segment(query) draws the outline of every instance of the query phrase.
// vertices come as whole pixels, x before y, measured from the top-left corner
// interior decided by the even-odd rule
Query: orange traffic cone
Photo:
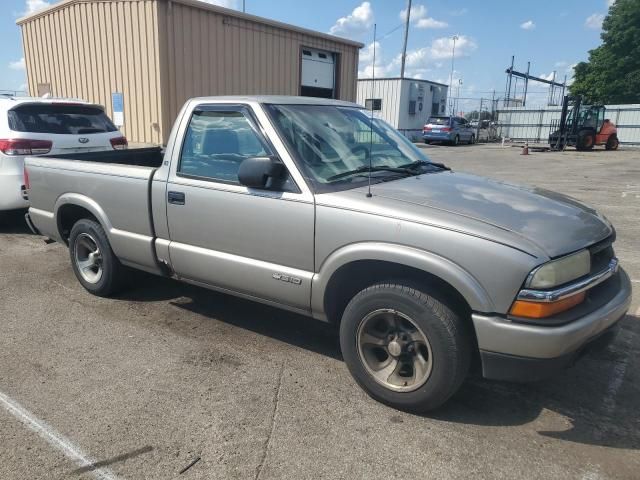
[[[529,155],[529,150],[528,143],[525,143],[525,144],[522,149],[521,154],[522,155]]]

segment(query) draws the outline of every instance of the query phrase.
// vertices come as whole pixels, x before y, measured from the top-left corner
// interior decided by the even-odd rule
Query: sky
[[[555,69],[559,80],[572,77],[572,64],[588,59],[588,51],[600,45],[601,22],[614,0],[538,0],[534,2],[515,2],[511,0],[413,0],[406,61],[406,76],[431,80],[448,84],[451,76],[452,36],[457,35],[454,64],[453,84],[460,86],[459,97],[478,98],[491,98],[494,89],[498,98],[504,95],[506,76],[504,72],[510,64],[512,54],[516,56],[516,70],[525,71],[529,60],[532,75],[550,78]],[[252,14],[359,41],[366,45],[360,52],[359,77],[399,76],[404,24],[407,0],[322,0],[245,0],[246,12]],[[20,31],[15,21],[26,13],[35,11],[52,3],[44,0],[3,0],[4,14],[0,20],[0,69],[0,90],[25,90],[26,77]],[[547,87],[538,83],[530,83],[529,104],[544,103],[547,97]],[[242,0],[209,0],[207,2],[242,10]],[[373,34],[375,24],[377,32],[375,69],[373,61]]]

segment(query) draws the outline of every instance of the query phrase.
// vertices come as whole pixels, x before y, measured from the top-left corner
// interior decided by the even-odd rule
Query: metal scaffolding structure
[[[521,72],[514,69],[515,56],[512,56],[511,66],[505,70],[507,77],[503,107],[523,106],[524,108],[526,105],[529,81],[539,82],[550,86],[547,104],[549,106],[554,106],[560,104],[555,98],[561,99],[564,97],[567,79],[565,75],[563,84],[556,81],[556,71],[553,72],[553,76],[551,80],[530,75],[531,62],[527,62],[527,68],[526,72]],[[517,96],[518,79],[524,79],[523,96],[521,101]],[[515,77],[515,88],[512,92],[513,83]],[[558,90],[560,93],[559,97],[557,94]]]

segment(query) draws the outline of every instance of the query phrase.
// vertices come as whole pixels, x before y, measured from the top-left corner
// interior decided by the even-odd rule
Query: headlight
[[[526,283],[526,288],[537,289],[547,289],[561,285],[589,274],[591,267],[591,259],[590,252],[586,249],[547,263],[539,267],[531,273]]]

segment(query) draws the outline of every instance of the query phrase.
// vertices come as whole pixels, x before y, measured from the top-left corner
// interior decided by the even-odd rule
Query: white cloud
[[[594,13],[587,18],[585,22],[585,26],[588,28],[593,29],[601,29],[603,21],[604,21],[605,15],[600,13]]]
[[[431,72],[433,67],[440,68],[443,63],[436,60],[450,59],[452,54],[453,39],[445,37],[434,39],[430,46],[407,51],[405,63],[406,76],[415,78]],[[378,42],[376,42],[376,55],[375,78],[399,75],[401,62],[401,54],[397,54],[391,61],[385,61]],[[373,44],[369,44],[360,51],[360,65],[358,74],[359,78],[371,78],[374,72],[372,60]],[[455,58],[468,56],[477,49],[477,45],[473,40],[461,34],[456,42]]]
[[[446,22],[437,20],[427,16],[427,8],[423,5],[415,5],[411,7],[410,22],[415,25],[416,28],[423,29],[430,29],[445,28],[449,25]],[[406,21],[407,9],[401,10],[399,16],[402,21]]]
[[[450,37],[442,37],[434,40],[429,48],[429,51],[431,59],[442,59],[451,58],[453,47],[453,39]],[[468,56],[476,50],[478,46],[475,41],[464,35],[459,35],[455,43],[455,57],[464,57]]]
[[[25,58],[23,57],[17,61],[13,61],[9,63],[9,68],[13,70],[17,70],[22,71],[26,70]]]
[[[373,56],[373,52],[374,42],[371,43],[361,49],[359,57],[359,65],[358,78],[370,78],[374,76],[377,78],[388,76],[397,69],[397,66],[395,60],[388,64],[384,64],[382,50],[380,44],[377,40],[375,43],[375,69],[374,71]]]
[[[609,8],[613,6],[616,2],[616,0],[606,0],[607,7],[609,7]]]
[[[524,22],[520,25],[521,30],[522,29],[527,30],[531,30],[535,29],[536,25],[532,20],[529,20]]]
[[[427,13],[427,8],[423,5],[412,5],[411,10],[410,20],[413,22],[426,17]],[[407,8],[400,10],[399,17],[401,21],[406,21]]]
[[[362,63],[371,63],[373,60],[374,48],[374,44],[373,42],[360,49],[359,60]],[[380,43],[379,41],[375,41],[375,48],[377,59],[379,60],[381,52]]]
[[[241,5],[240,4],[240,0],[200,0],[206,3],[226,8],[240,10]]]
[[[539,75],[539,77],[548,81],[553,81],[554,77],[554,72],[550,72],[549,74],[543,74]],[[558,80],[557,75],[556,73],[556,80]]]
[[[416,27],[422,29],[426,29],[430,28],[433,29],[444,28],[448,27],[448,23],[443,21],[439,21],[432,18],[423,18],[416,23]]]
[[[361,34],[369,30],[373,24],[374,15],[370,2],[365,1],[357,7],[347,16],[339,18],[334,25],[330,28],[329,33],[333,35],[350,36]]]
[[[31,14],[48,7],[51,5],[50,2],[42,0],[26,0],[26,4],[24,14],[25,15]]]

